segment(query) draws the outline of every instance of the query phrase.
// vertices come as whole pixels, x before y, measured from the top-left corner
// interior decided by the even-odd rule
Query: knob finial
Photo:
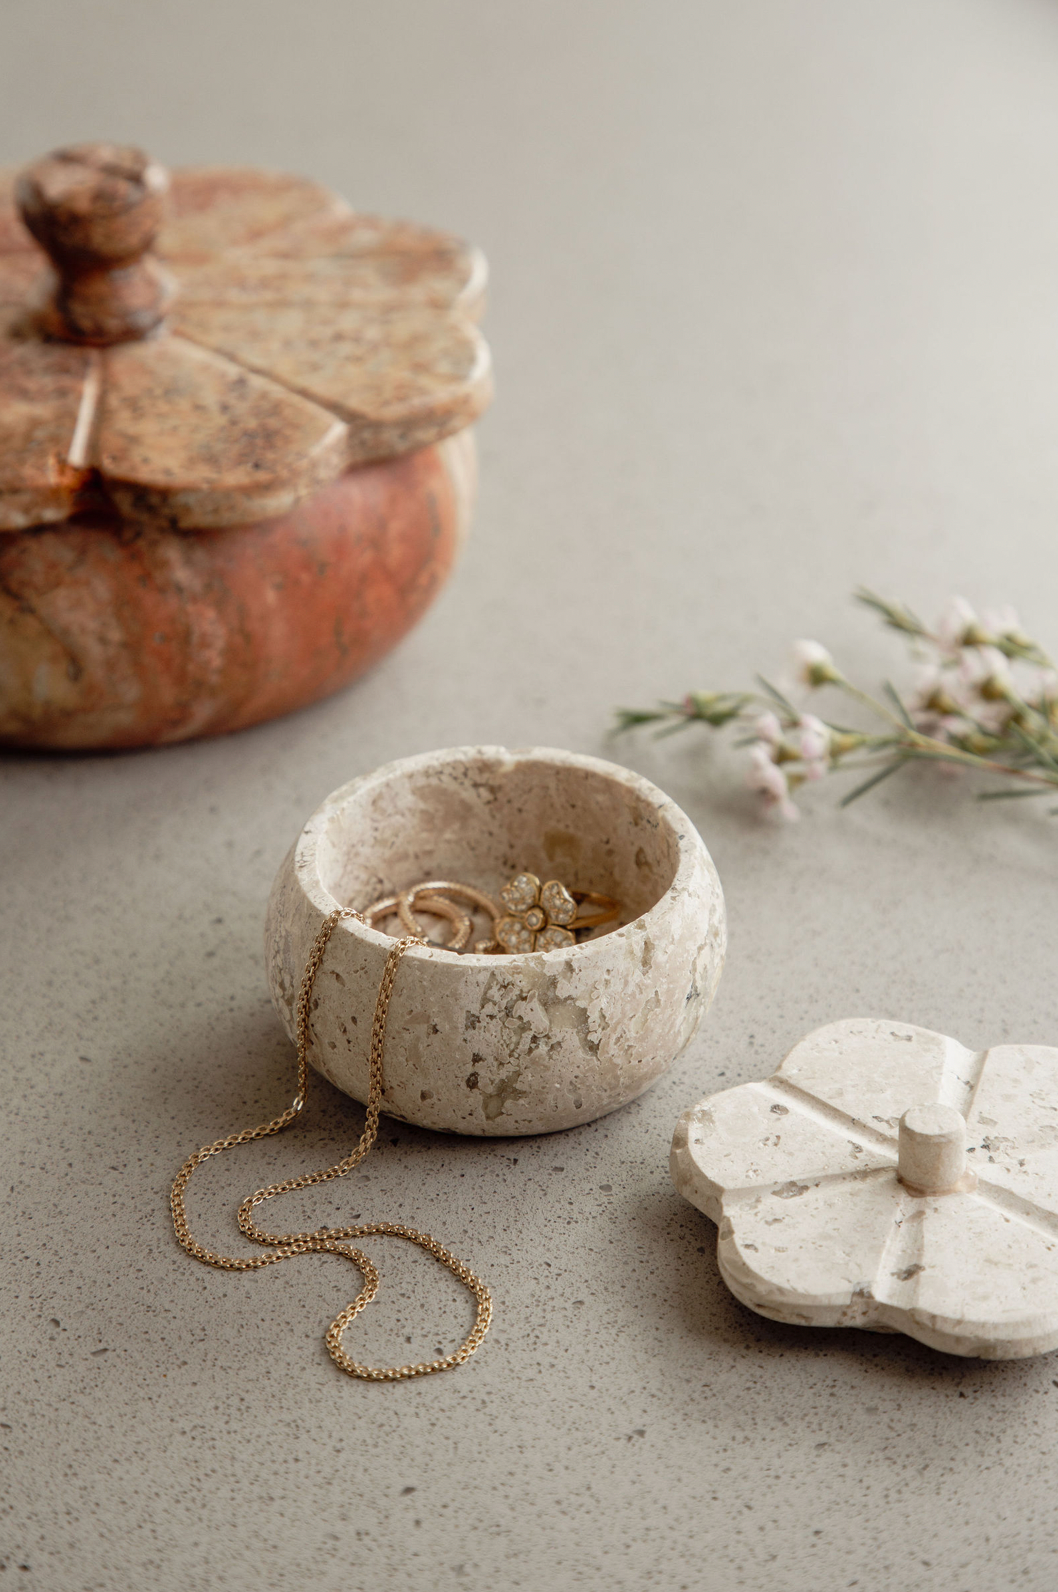
[[[16,193],[20,214],[29,231],[49,255],[58,278],[52,296],[41,312],[46,334],[77,343],[105,345],[144,337],[160,323],[173,292],[167,274],[149,252],[162,220],[169,179],[165,169],[136,148],[94,142],[60,149],[28,166],[19,177]]]
[[[939,1102],[932,1102],[912,1107],[904,1113],[899,1122],[898,1174],[901,1182],[915,1195],[925,1196],[967,1191],[976,1185],[976,1176],[967,1169],[967,1132],[965,1120],[955,1108]]]

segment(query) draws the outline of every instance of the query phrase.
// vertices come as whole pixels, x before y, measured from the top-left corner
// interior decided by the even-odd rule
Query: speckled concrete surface
[[[300,716],[230,739],[129,756],[3,760],[4,1167],[2,1584],[57,1592],[519,1589],[985,1592],[1054,1586],[1058,1356],[1001,1365],[951,1360],[909,1340],[769,1325],[734,1302],[715,1272],[715,1229],[672,1189],[665,1160],[678,1112],[707,1092],[769,1073],[798,1036],[845,1015],[892,1016],[983,1044],[1055,1042],[1056,832],[1040,811],[975,809],[955,786],[896,782],[842,814],[828,789],[813,791],[797,829],[759,828],[745,805],[734,757],[684,741],[623,749],[699,823],[728,895],[730,956],[713,1011],[672,1072],[626,1110],[559,1137],[475,1143],[390,1124],[357,1180],[289,1200],[290,1222],[390,1218],[428,1226],[490,1281],[498,1317],[483,1351],[462,1371],[404,1387],[359,1386],[327,1361],[321,1331],[350,1293],[349,1267],[315,1259],[245,1279],[196,1268],[171,1239],[165,1192],[187,1149],[277,1109],[289,1096],[294,1058],[268,1001],[260,936],[271,877],[309,812],[341,782],[397,756],[457,743],[553,744],[600,755],[610,708],[779,667],[787,636],[820,635],[869,676],[897,668],[897,651],[845,602],[859,580],[933,611],[950,591],[1012,601],[1054,647],[1058,496],[1058,14],[1041,0],[814,0],[804,5],[474,3],[243,0],[83,7],[44,0],[3,10],[0,111],[4,160],[92,134],[144,140],[161,159],[295,165],[368,207],[458,229],[490,253],[498,402],[482,427],[482,499],[461,572],[422,628],[358,688]],[[358,1136],[360,1109],[319,1082],[303,1129],[205,1168],[190,1205],[199,1232],[230,1246],[236,1200],[263,1181],[330,1160]],[[384,1294],[348,1338],[365,1357],[432,1353],[466,1330],[466,1301],[427,1259],[379,1242]],[[497,630],[525,661],[499,672],[487,660]]]

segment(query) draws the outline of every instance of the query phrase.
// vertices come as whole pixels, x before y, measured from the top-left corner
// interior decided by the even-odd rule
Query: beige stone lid
[[[771,1077],[710,1094],[682,1115],[674,1133],[670,1165],[677,1190],[718,1224],[719,1272],[738,1300],[769,1318],[798,1325],[900,1331],[946,1353],[992,1359],[1026,1357],[1058,1348],[1058,1047],[1008,1044],[974,1052],[949,1036],[899,1021],[864,1018],[838,1021],[816,1030],[796,1045]]]
[[[474,323],[483,308],[486,268],[481,252],[444,233],[354,213],[332,192],[306,179],[250,169],[193,167],[168,173],[138,150],[96,143],[58,151],[21,172],[0,171],[0,530],[20,530],[106,501],[127,519],[209,529],[279,515],[351,466],[399,455],[441,439],[475,421],[491,399],[490,353]]]

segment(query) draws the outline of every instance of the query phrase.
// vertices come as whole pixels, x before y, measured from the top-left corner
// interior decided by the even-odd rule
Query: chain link
[[[327,1168],[260,1188],[244,1200],[238,1211],[238,1228],[252,1241],[270,1248],[266,1255],[246,1257],[227,1257],[203,1247],[191,1235],[185,1207],[185,1191],[197,1167],[216,1154],[281,1132],[297,1119],[305,1105],[308,1077],[308,1053],[311,1046],[310,1003],[315,981],[333,930],[341,919],[365,920],[360,912],[339,907],[326,919],[316,937],[302,979],[296,1008],[297,1094],[289,1107],[272,1121],[230,1135],[196,1151],[186,1160],[173,1185],[170,1204],[176,1238],[190,1256],[208,1265],[234,1271],[255,1270],[305,1253],[334,1253],[351,1260],[365,1282],[360,1294],[332,1321],[325,1338],[328,1351],[339,1368],[351,1376],[374,1382],[405,1380],[448,1370],[465,1363],[481,1344],[492,1320],[492,1299],[486,1285],[435,1238],[399,1223],[380,1222],[296,1233],[276,1234],[265,1231],[253,1220],[255,1208],[271,1198],[347,1175],[365,1159],[376,1140],[383,1088],[383,1061],[388,1010],[398,969],[406,950],[423,941],[411,935],[397,941],[388,955],[379,988],[370,1043],[370,1078],[365,1124],[359,1143],[349,1156]],[[372,1367],[354,1360],[341,1345],[344,1331],[377,1294],[380,1275],[368,1255],[345,1240],[379,1235],[401,1238],[419,1246],[453,1273],[477,1300],[476,1323],[458,1350],[440,1359],[397,1367]]]

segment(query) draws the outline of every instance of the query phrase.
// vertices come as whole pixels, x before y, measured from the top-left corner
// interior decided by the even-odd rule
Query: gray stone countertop
[[[706,1091],[767,1074],[802,1033],[841,1016],[892,1016],[954,1034],[966,1045],[1058,1041],[1055,971],[1058,830],[1033,803],[981,809],[958,782],[903,776],[844,812],[830,784],[811,791],[799,826],[760,824],[741,785],[739,754],[697,741],[607,743],[611,709],[779,668],[791,637],[819,636],[864,680],[905,671],[899,649],[847,600],[860,581],[933,614],[949,594],[1014,603],[1040,639],[1058,646],[1058,13],[1040,0],[760,0],[760,4],[365,0],[112,1],[104,7],[40,0],[0,16],[0,157],[10,163],[85,136],[141,141],[165,162],[234,161],[301,169],[338,187],[358,206],[461,229],[489,253],[498,401],[481,429],[483,481],[475,528],[457,577],[421,628],[362,684],[306,713],[232,738],[121,756],[2,759],[4,1167],[2,1585],[55,1592],[349,1591],[705,1592],[976,1592],[1055,1585],[1058,1356],[1002,1365],[946,1358],[904,1338],[777,1327],[737,1305],[716,1274],[714,1228],[669,1185],[666,1154],[677,1114]],[[247,1278],[196,1267],[174,1244],[166,1204],[171,1177],[189,1149],[279,1109],[290,1097],[294,1058],[268,1003],[260,938],[270,879],[307,814],[342,781],[397,756],[464,742],[554,745],[628,760],[672,793],[700,826],[727,889],[731,953],[713,1013],[671,1073],[638,1102],[597,1124],[549,1138],[471,1142],[390,1124],[358,1177],[289,1201],[289,1222],[389,1218],[434,1230],[492,1284],[497,1320],[483,1351],[457,1373],[384,1388],[345,1380],[326,1358],[321,1332],[356,1288],[348,1265],[316,1257]],[[304,1127],[200,1172],[191,1215],[210,1241],[234,1245],[234,1204],[255,1185],[334,1159],[359,1136],[361,1109],[317,1081]],[[465,1298],[424,1256],[378,1241],[383,1293],[346,1340],[377,1361],[431,1354],[467,1329]],[[517,668],[490,661],[498,637],[521,649]]]

